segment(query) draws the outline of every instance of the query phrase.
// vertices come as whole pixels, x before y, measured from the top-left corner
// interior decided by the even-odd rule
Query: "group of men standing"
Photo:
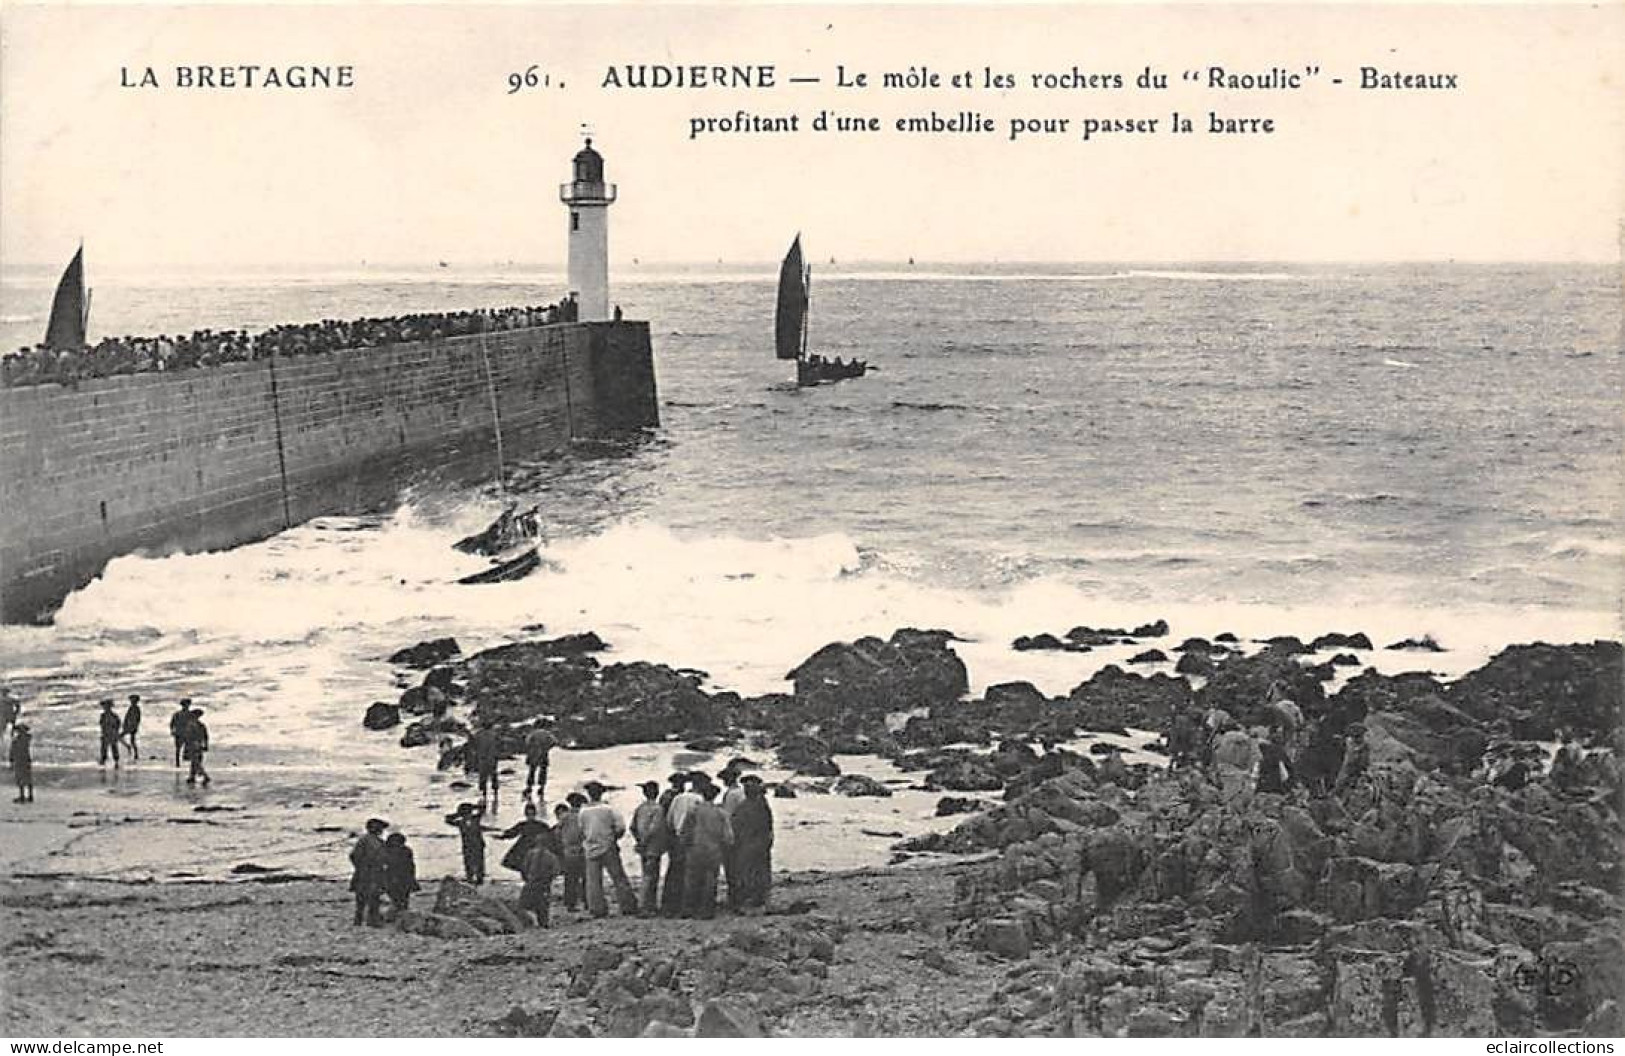
[[[726,904],[734,911],[751,915],[765,911],[772,875],[773,817],[761,779],[729,767],[718,774],[719,784],[700,771],[674,773],[665,791],[653,780],[640,786],[644,797],[629,822],[605,799],[606,786],[593,780],[555,806],[553,825],[542,819],[538,801],[527,799],[523,820],[502,831],[484,824],[485,802],[462,804],[444,820],[459,832],[465,879],[476,886],[485,882],[485,833],[515,841],[501,862],[524,878],[518,906],[533,915],[540,926],[549,926],[554,881],[562,877],[564,906],[571,911],[583,904],[594,918],[609,915],[611,895],[621,915],[713,918],[717,912],[719,880],[726,878]],[[373,818],[351,852],[357,924],[378,924],[381,897],[387,894],[396,910],[404,912],[417,885],[415,865],[400,833],[381,839],[387,822]],[[634,890],[623,863],[621,839],[630,832],[641,867],[641,890]],[[539,763],[531,760],[528,789],[545,786],[545,751]],[[384,852],[389,844],[397,845],[393,865]],[[481,782],[495,794],[495,781]]]

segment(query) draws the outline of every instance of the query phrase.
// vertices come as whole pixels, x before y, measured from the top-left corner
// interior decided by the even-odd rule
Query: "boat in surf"
[[[489,557],[498,557],[521,545],[534,545],[540,534],[538,519],[539,507],[533,506],[521,514],[515,505],[509,504],[489,526],[480,532],[466,537],[453,544],[455,549],[464,553]]]
[[[806,387],[864,376],[870,368],[865,361],[855,359],[848,362],[838,358],[829,360],[817,354],[807,355],[811,270],[804,260],[798,233],[781,265],[775,321],[775,347],[777,359],[797,362],[797,387]]]
[[[533,506],[520,514],[515,503],[508,502],[499,516],[483,531],[465,538],[452,545],[459,551],[488,557],[492,560],[489,568],[458,578],[458,585],[475,585],[511,581],[523,578],[541,566],[539,507]],[[480,348],[483,361],[493,422],[496,462],[496,485],[505,498],[503,443],[499,410],[485,337],[481,331]]]
[[[531,541],[518,545],[496,556],[489,568],[462,577],[457,580],[458,585],[474,585],[512,581],[524,578],[541,566],[542,562],[536,544]]]

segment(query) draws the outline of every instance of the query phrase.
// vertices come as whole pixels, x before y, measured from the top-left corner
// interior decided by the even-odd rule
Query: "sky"
[[[1625,6],[1148,5],[538,6],[100,7],[5,3],[0,8],[0,271],[60,266],[82,237],[94,269],[312,267],[520,262],[562,267],[567,217],[557,193],[588,122],[621,194],[610,213],[612,256],[650,261],[771,261],[799,229],[813,259],[963,261],[1619,260],[1625,181]],[[772,90],[616,90],[600,86],[608,67],[658,63],[775,65],[780,84]],[[356,87],[346,90],[176,89],[176,65],[353,65]],[[1214,91],[1179,76],[1215,65],[1254,74],[1319,67],[1300,90]],[[801,116],[800,134],[691,134],[691,120],[738,113]],[[871,77],[924,65],[945,78],[941,89],[838,88],[836,67]],[[1457,90],[1358,90],[1365,65],[1400,73],[1455,73]],[[893,121],[971,111],[995,122],[994,134],[900,134]],[[1034,89],[1032,74],[1072,71],[1125,75],[1125,90]],[[813,133],[805,126],[819,110],[881,118],[881,133]],[[1273,135],[1208,135],[1208,112],[1274,120]],[[1158,119],[1157,132],[1080,137],[1087,120]],[[1067,119],[1067,131],[1008,140],[1010,119]],[[1018,87],[953,89],[947,77],[1012,73]],[[534,65],[552,84],[509,94],[507,78]],[[1171,76],[1168,90],[1137,91],[1133,80],[1148,65]],[[1192,135],[1165,131],[1175,109],[1195,119]],[[163,88],[125,88],[151,65]],[[820,84],[786,85],[788,76],[820,76]]]

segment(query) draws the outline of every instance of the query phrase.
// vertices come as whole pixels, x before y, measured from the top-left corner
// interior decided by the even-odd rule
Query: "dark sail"
[[[808,303],[805,268],[798,234],[781,266],[775,324],[776,354],[778,359],[797,359],[801,356],[805,316]]]
[[[85,292],[81,246],[64,272],[56,290],[44,342],[47,347],[54,350],[82,348],[86,343],[86,329]]]

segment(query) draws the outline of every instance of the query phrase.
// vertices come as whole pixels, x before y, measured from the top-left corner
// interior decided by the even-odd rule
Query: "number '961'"
[[[551,85],[550,75],[540,70],[539,66],[533,64],[524,71],[511,73],[507,76],[508,94],[514,94],[523,90],[547,87]]]

